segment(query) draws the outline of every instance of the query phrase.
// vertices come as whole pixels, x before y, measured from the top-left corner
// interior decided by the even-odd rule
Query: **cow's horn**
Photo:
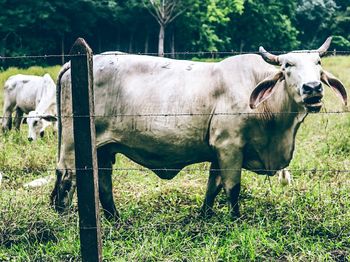
[[[279,57],[268,52],[261,46],[259,48],[259,52],[262,57],[267,63],[275,65],[280,65],[280,63],[278,58]]]
[[[326,53],[331,43],[332,39],[332,37],[328,37],[326,40],[319,49],[316,50],[319,52],[320,57],[324,56]]]

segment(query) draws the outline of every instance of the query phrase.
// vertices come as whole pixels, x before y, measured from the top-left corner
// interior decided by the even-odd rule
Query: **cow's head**
[[[45,129],[53,122],[57,121],[57,119],[55,116],[47,115],[41,115],[36,111],[30,111],[27,118],[28,130],[28,140],[31,141],[36,140],[38,136],[43,137],[44,135]]]
[[[76,186],[75,181],[75,179],[73,179],[74,174],[73,172],[75,171],[68,169],[56,169],[56,179],[55,186],[51,194],[51,204],[55,209],[56,211],[61,212],[65,212],[70,206],[72,202],[73,195],[75,191]]]
[[[270,64],[280,66],[280,70],[275,75],[271,76],[259,83],[253,91],[250,98],[250,107],[253,109],[270,97],[275,90],[278,82],[284,80],[285,82],[285,86],[290,97],[299,105],[303,107],[309,112],[319,112],[322,106],[322,100],[324,92],[321,82],[332,88],[335,92],[342,100],[345,105],[347,104],[347,93],[342,83],[331,74],[322,69],[321,62],[321,58],[327,51],[330,45],[332,39],[330,36],[318,50],[308,51],[297,51],[277,56],[268,52],[261,46],[259,50],[260,54],[264,60]]]

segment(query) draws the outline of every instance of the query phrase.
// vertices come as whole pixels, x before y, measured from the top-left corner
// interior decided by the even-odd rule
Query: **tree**
[[[332,33],[334,35],[333,40],[333,47],[338,50],[349,50],[350,48],[350,26],[349,28],[350,20],[350,7],[347,7],[344,11],[341,9],[339,10],[333,20],[333,23],[331,27]]]
[[[183,4],[182,0],[148,0],[143,2],[145,6],[153,17],[155,18],[158,23],[160,27],[159,31],[158,52],[158,56],[164,56],[164,45],[165,31],[166,27],[180,15],[185,11],[185,7]]]
[[[338,9],[336,4],[334,0],[300,0],[296,10],[296,25],[300,33],[299,38],[304,44],[304,48],[311,49],[320,44],[331,34],[331,26],[333,22],[334,15]]]
[[[129,52],[140,52],[164,54],[164,49],[186,51],[208,51],[231,50],[252,51],[257,50],[259,45],[263,45],[270,50],[289,50],[297,48],[314,48],[330,35],[334,36],[332,46],[339,50],[350,50],[350,13],[349,0],[286,0],[282,1],[268,0],[107,0],[52,0],[48,1],[26,0],[0,0],[0,56],[59,54],[66,54],[76,37],[84,37],[95,52],[117,50]],[[35,64],[58,64],[63,62],[60,57],[50,59],[1,59],[1,66],[27,66]]]
[[[231,48],[242,51],[257,51],[259,46],[262,45],[270,50],[289,50],[297,48],[300,43],[297,38],[298,34],[298,30],[295,28],[294,23],[296,5],[295,0],[276,1],[272,0],[246,0],[244,4],[244,12],[241,14],[233,14],[231,21],[228,27],[231,31],[227,33],[232,37]]]
[[[179,25],[177,27],[182,39],[181,43],[186,46],[186,49],[190,51],[213,51],[213,52],[224,49],[229,45],[231,39],[227,33],[228,27],[232,14],[237,14],[242,13],[244,0],[189,0],[189,6],[184,15],[179,18]]]

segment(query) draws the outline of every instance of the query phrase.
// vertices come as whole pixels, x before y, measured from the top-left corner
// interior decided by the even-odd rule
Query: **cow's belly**
[[[16,107],[20,108],[24,113],[28,113],[31,111],[35,110],[36,106],[36,99],[35,94],[31,93],[25,93],[21,92],[23,93],[19,93],[16,98]]]
[[[181,169],[187,165],[200,162],[209,161],[211,157],[211,154],[209,148],[202,147],[197,145],[188,147],[185,146],[173,145],[158,142],[154,147],[140,147],[130,146],[122,144],[118,144],[118,147],[116,148],[116,152],[121,153],[125,155],[130,158],[137,163],[148,168],[154,169]]]
[[[163,169],[161,170],[154,170],[156,174],[163,178],[172,178],[181,169],[187,165],[212,160],[212,152],[208,144],[206,136],[206,128],[193,128],[190,124],[186,125],[178,124],[177,128],[170,124],[158,125],[146,125],[143,129],[142,124],[131,127],[124,122],[122,124],[113,126],[113,128],[109,128],[107,132],[102,132],[97,134],[97,140],[98,146],[108,146],[111,153],[121,153],[128,157],[137,163],[145,167],[152,169]],[[175,169],[172,173],[161,171],[165,169]]]
[[[185,166],[206,161],[210,161],[213,157],[210,149],[208,146],[195,144],[191,145],[187,144],[182,145],[176,144],[171,144],[165,141],[156,141],[151,139],[147,143],[142,139],[135,137],[132,142],[128,143],[127,142],[121,143],[118,141],[112,140],[112,137],[109,141],[104,142],[104,146],[106,146],[111,154],[121,153],[140,165],[150,169],[161,178],[166,179],[171,179],[177,175]],[[151,144],[153,142],[153,146],[147,146]]]

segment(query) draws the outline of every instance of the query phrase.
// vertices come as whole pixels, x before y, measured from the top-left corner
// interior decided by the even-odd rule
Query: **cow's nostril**
[[[33,141],[33,138],[32,137],[28,137],[28,141],[31,141],[29,142]]]
[[[320,93],[324,90],[323,89],[321,82],[319,85],[315,87],[315,91],[319,93]]]
[[[310,86],[305,84],[302,86],[303,93],[306,94],[311,94],[313,90],[314,89]]]
[[[305,84],[303,84],[302,89],[303,94],[307,95],[311,95],[313,93],[321,93],[323,90],[322,84],[320,82],[316,81],[314,82],[309,82]]]

